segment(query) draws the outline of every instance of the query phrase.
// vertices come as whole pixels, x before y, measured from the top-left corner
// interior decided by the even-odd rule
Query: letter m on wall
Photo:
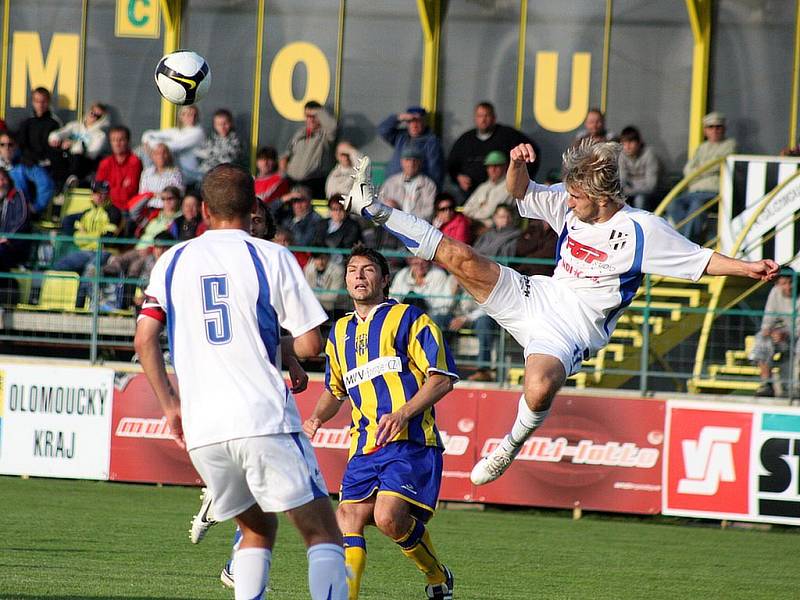
[[[41,39],[39,32],[15,31],[13,35],[11,75],[10,86],[10,107],[25,108],[30,91],[36,87],[42,86],[54,92],[53,97],[59,99],[57,106],[71,110],[77,110],[78,72],[80,40],[78,34],[58,33],[53,34],[45,60]]]

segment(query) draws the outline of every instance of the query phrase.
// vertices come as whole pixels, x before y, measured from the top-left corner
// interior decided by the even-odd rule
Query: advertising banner
[[[7,474],[104,480],[108,478],[111,421],[114,385],[114,373],[111,369],[61,367],[38,365],[0,364],[0,473]]]
[[[667,405],[666,432],[666,454],[664,464],[663,512],[670,515],[767,522],[800,525],[800,408],[676,401],[669,401]]]

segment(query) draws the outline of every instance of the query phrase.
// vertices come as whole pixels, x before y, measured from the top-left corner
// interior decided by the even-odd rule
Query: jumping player
[[[332,329],[326,346],[327,362],[325,388],[313,412],[302,428],[311,438],[322,424],[333,417],[349,396],[352,416],[350,453],[342,483],[337,519],[344,534],[346,562],[351,571],[349,600],[357,600],[366,562],[365,526],[372,524],[401,547],[402,551],[427,577],[426,596],[434,600],[453,600],[453,575],[440,561],[425,525],[434,512],[441,482],[443,445],[435,423],[434,404],[448,393],[457,379],[454,363],[440,330],[429,317],[418,308],[388,300],[389,268],[386,259],[378,251],[356,246],[346,264],[346,288],[354,302],[355,312],[338,320]]]
[[[159,399],[176,442],[189,450],[190,459],[213,495],[217,520],[235,519],[243,537],[235,556],[235,598],[260,599],[266,589],[277,526],[276,512],[284,512],[300,532],[308,549],[310,598],[345,600],[347,589],[342,539],[312,448],[302,432],[301,421],[293,397],[283,381],[279,363],[280,327],[287,329],[294,339],[290,350],[299,357],[315,356],[323,347],[318,325],[328,319],[291,254],[284,248],[249,236],[250,211],[255,200],[252,177],[242,168],[225,163],[209,171],[202,183],[204,217],[211,229],[200,237],[172,247],[155,264],[146,293],[146,301],[138,322],[134,345],[149,381]],[[169,384],[160,350],[159,336],[165,324],[181,394]]]
[[[525,381],[514,426],[495,450],[475,464],[470,479],[478,486],[495,480],[508,468],[530,434],[545,420],[555,395],[569,376],[580,369],[582,361],[606,345],[621,313],[631,303],[645,273],[698,280],[703,274],[741,276],[767,281],[776,277],[779,267],[773,260],[745,261],[730,258],[689,241],[654,214],[627,206],[622,195],[618,170],[619,143],[585,141],[563,153],[563,184],[545,186],[529,180],[526,164],[536,160],[532,145],[521,144],[511,150],[506,182],[509,193],[515,198],[521,216],[545,220],[560,235],[557,247],[557,265],[553,277],[536,276],[528,277],[477,254],[470,246],[447,237],[425,221],[377,202],[369,177],[369,158],[359,161],[352,191],[344,203],[347,210],[364,216],[392,232],[417,256],[440,263],[474,297],[484,311],[515,338],[525,351]]]

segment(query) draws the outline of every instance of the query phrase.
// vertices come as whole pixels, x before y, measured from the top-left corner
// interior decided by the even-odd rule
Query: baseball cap
[[[488,153],[485,158],[483,164],[486,166],[490,166],[503,165],[508,163],[508,160],[504,154],[501,151],[495,150]]]
[[[420,147],[415,144],[407,144],[403,149],[401,153],[401,158],[408,159],[414,159],[423,160],[423,153]]]
[[[703,126],[706,127],[720,125],[725,125],[726,118],[724,114],[720,112],[715,111],[707,114],[703,117],[702,122]]]
[[[422,107],[417,105],[412,105],[414,106],[409,106],[406,110],[407,113],[419,116],[424,117],[427,113],[426,109]]]
[[[108,193],[110,190],[110,185],[108,181],[102,180],[97,180],[92,182],[91,188],[93,192]]]

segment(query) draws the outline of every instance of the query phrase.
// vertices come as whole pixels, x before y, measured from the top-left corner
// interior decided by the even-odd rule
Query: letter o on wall
[[[304,104],[312,99],[324,105],[327,101],[330,88],[330,67],[327,58],[319,47],[309,42],[298,41],[288,44],[279,51],[272,62],[269,78],[269,90],[272,103],[278,113],[287,120],[300,121],[304,120]],[[292,80],[294,72],[299,63],[304,63],[307,71],[307,80],[305,92],[302,98],[295,98],[292,92]]]

